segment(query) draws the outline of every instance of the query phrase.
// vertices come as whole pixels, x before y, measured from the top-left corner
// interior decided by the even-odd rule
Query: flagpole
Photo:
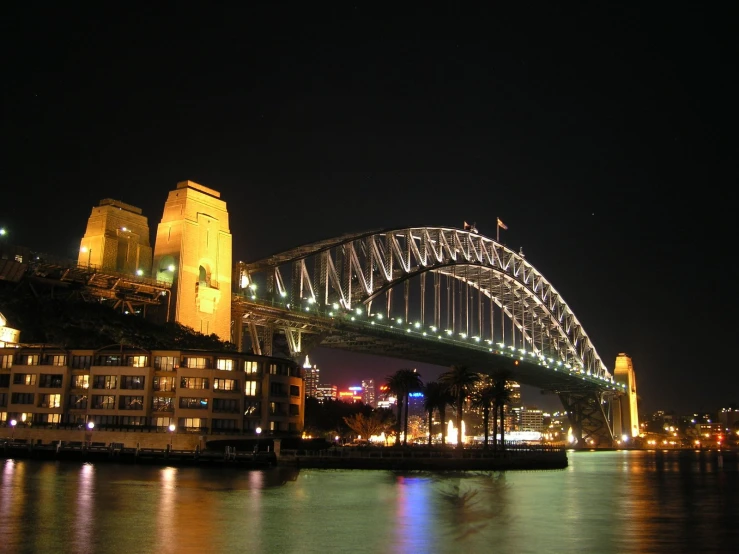
[[[496,242],[500,243],[499,242],[499,237],[500,229],[500,225],[496,223]]]

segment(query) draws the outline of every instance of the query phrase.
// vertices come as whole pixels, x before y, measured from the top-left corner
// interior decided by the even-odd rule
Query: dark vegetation
[[[7,320],[7,326],[21,331],[20,341],[25,344],[45,344],[68,348],[87,348],[96,349],[115,344],[151,349],[182,349],[235,350],[235,345],[222,341],[214,334],[207,336],[176,323],[157,324],[148,314],[146,318],[139,314],[126,314],[104,303],[84,301],[80,295],[70,294],[54,294],[54,290],[35,285],[26,278],[19,283],[0,282],[0,310]],[[149,313],[156,314],[156,308]]]

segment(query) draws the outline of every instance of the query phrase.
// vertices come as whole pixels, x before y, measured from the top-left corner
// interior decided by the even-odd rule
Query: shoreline
[[[471,449],[464,450],[384,447],[369,448],[337,447],[321,450],[288,450],[248,451],[226,446],[223,450],[175,450],[171,448],[127,448],[114,443],[108,445],[104,443],[42,444],[6,442],[0,449],[0,457],[7,459],[28,459],[54,461],[94,462],[145,465],[207,467],[251,469],[262,469],[279,466],[300,469],[352,469],[420,471],[470,471],[563,469],[568,466],[567,451],[563,449],[514,449],[502,451]]]

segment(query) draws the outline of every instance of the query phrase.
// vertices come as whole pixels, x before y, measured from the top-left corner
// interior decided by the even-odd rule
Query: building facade
[[[114,347],[97,350],[70,350],[40,346],[26,346],[19,348],[0,348],[0,419],[7,425],[15,421],[14,427],[37,426],[48,428],[74,428],[93,423],[96,430],[163,430],[174,424],[177,433],[192,433],[201,435],[228,434],[253,434],[259,427],[265,435],[292,436],[302,433],[305,406],[301,368],[291,360],[231,352],[154,350]]]
[[[376,407],[375,386],[374,379],[365,379],[361,381],[362,391],[363,403],[369,406]]]
[[[309,358],[307,354],[303,366],[303,370],[305,385],[304,384],[306,397],[317,397],[318,387],[320,383],[320,369],[315,365],[311,366]]]

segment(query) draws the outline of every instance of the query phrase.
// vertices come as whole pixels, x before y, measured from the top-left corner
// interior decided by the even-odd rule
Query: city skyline
[[[0,221],[7,234],[0,240],[75,259],[91,207],[109,197],[141,207],[152,230],[160,220],[166,195],[179,180],[191,179],[219,191],[230,209],[235,260],[251,261],[307,243],[352,232],[413,225],[462,227],[466,221],[494,239],[501,219],[500,241],[524,256],[552,283],[576,314],[610,371],[619,352],[633,357],[642,410],[711,411],[738,401],[739,379],[722,350],[733,341],[735,296],[721,286],[732,284],[737,271],[726,257],[732,229],[736,146],[733,119],[736,47],[721,8],[627,9],[617,4],[573,10],[548,6],[523,15],[497,11],[384,13],[360,5],[305,10],[256,4],[239,10],[169,12],[163,9],[86,12],[72,8],[13,6],[7,15],[3,116],[5,196]],[[369,357],[355,376],[382,379],[401,367],[418,367],[425,380],[445,368]],[[326,371],[341,371],[343,357],[318,358]]]

